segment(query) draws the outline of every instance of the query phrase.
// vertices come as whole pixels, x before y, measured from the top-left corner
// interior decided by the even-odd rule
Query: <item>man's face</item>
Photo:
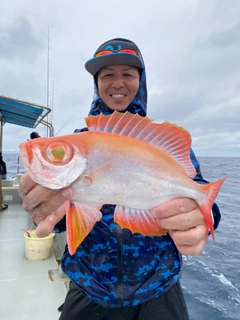
[[[111,65],[101,69],[98,74],[98,79],[97,77],[98,84],[98,88],[99,96],[107,106],[113,110],[122,111],[126,110],[126,109],[135,97],[139,87],[140,77],[138,69],[134,67],[127,65]]]

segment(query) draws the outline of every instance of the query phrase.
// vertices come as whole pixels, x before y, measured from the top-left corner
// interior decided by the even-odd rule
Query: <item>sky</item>
[[[47,119],[54,125],[54,134],[58,136],[71,133],[77,128],[85,127],[84,119],[87,115],[93,98],[93,78],[84,68],[85,62],[92,57],[98,46],[107,40],[117,37],[127,38],[135,42],[141,50],[146,66],[148,93],[148,116],[158,123],[167,120],[187,129],[192,137],[192,145],[196,156],[240,156],[240,0],[122,0],[118,2],[110,0],[50,0],[21,0],[15,1],[1,0],[0,39],[0,95],[51,107],[52,111]],[[3,153],[11,150],[18,151],[19,144],[28,139],[32,131],[37,131],[42,136],[46,136],[47,132],[44,126],[40,124],[35,130],[6,123],[3,127]]]

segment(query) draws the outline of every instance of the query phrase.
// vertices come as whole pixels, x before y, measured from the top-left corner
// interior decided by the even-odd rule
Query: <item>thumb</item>
[[[67,207],[69,202],[70,201],[66,201],[65,203],[53,212],[46,217],[40,221],[36,229],[36,235],[41,238],[48,236],[53,230],[56,224],[65,216]]]
[[[37,237],[42,238],[48,236],[53,231],[54,227],[57,222],[56,216],[55,216],[54,212],[50,214],[47,217],[40,221],[41,222],[37,225],[36,232]]]

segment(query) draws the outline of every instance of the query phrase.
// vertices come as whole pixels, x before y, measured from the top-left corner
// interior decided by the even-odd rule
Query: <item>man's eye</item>
[[[132,74],[127,73],[125,74],[123,75],[127,77],[132,77]]]

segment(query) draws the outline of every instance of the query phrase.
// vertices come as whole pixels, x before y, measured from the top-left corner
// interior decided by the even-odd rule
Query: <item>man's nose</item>
[[[125,84],[124,85],[124,80],[120,77],[115,77],[112,83],[112,87],[116,88],[120,88],[124,86]]]

